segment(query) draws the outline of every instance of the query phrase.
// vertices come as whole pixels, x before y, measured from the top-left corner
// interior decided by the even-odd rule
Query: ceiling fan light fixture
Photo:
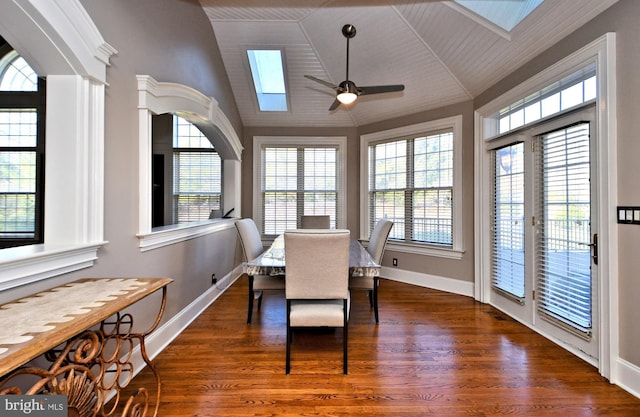
[[[357,94],[350,92],[346,91],[348,92],[343,92],[338,94],[337,96],[337,100],[344,104],[350,104],[354,102],[357,98]]]
[[[356,100],[358,96],[357,92],[358,92],[357,88],[353,82],[347,80],[340,83],[337,96],[336,95],[337,100],[344,104],[351,104]]]

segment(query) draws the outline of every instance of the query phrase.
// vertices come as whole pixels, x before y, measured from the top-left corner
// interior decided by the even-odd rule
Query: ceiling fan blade
[[[316,82],[333,89],[335,90],[339,87],[331,83],[315,77],[308,75],[304,75],[304,77],[311,80]]]
[[[329,108],[329,111],[332,111],[339,107],[340,103],[341,104],[339,100],[338,101],[337,97]]]
[[[399,85],[390,85],[372,86],[358,87],[359,95],[366,95],[384,93],[403,91],[405,86],[401,84]]]

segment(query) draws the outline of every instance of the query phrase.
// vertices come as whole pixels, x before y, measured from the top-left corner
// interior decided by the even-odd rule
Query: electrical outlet
[[[211,275],[211,285],[215,285],[217,282],[217,278],[215,277],[215,273]]]
[[[393,258],[392,261],[392,265],[394,266],[398,266],[398,260],[397,258]]]

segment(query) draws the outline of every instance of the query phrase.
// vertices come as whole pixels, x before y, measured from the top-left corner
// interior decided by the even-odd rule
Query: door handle
[[[592,243],[588,244],[582,244],[590,247],[592,251],[592,258],[595,265],[598,265],[598,235],[599,234],[595,233],[592,238]]]

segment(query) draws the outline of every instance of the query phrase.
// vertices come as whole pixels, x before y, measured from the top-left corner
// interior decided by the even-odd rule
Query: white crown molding
[[[79,0],[10,0],[2,3],[2,15],[11,17],[7,19],[0,18],[0,30],[5,38],[30,64],[38,74],[70,74],[79,75],[106,84],[106,70],[111,56],[118,52],[105,41]]]
[[[137,75],[138,89],[138,108],[147,110],[154,114],[175,113],[195,124],[203,130],[210,130],[219,134],[225,143],[215,143],[217,151],[226,159],[235,159],[240,160],[243,147],[239,137],[233,128],[230,122],[214,98],[208,97],[197,90],[185,85],[168,82],[159,82],[149,75]]]

